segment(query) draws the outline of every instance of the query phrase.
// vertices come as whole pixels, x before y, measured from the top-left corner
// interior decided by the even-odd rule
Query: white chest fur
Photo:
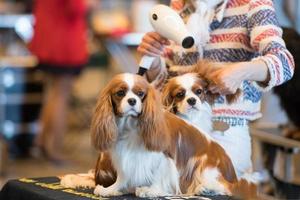
[[[118,120],[119,136],[118,141],[112,151],[111,150],[113,164],[117,171],[119,177],[123,180],[127,180],[127,188],[133,188],[145,186],[150,186],[158,182],[162,182],[158,184],[166,185],[165,191],[172,193],[175,191],[170,191],[177,183],[178,176],[176,168],[173,160],[167,157],[161,152],[155,152],[147,150],[144,145],[138,129],[136,119],[130,117],[125,119],[123,118]],[[166,175],[167,172],[172,176],[169,181],[163,182],[162,178]],[[174,173],[170,173],[170,171],[174,171]]]
[[[212,111],[210,107],[206,102],[204,105],[203,103],[199,110],[192,110],[187,113],[183,114],[178,114],[179,117],[183,119],[190,124],[194,126],[203,134],[210,138],[211,137],[210,135],[212,131]]]

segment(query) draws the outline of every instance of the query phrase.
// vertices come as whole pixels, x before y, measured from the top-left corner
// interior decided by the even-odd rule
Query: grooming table
[[[117,200],[133,200],[140,199],[132,195],[127,195],[109,198],[105,198],[99,197],[94,195],[92,189],[75,189],[65,188],[60,185],[58,177],[46,177],[44,178],[23,178],[21,179],[8,181],[3,187],[0,193],[0,199],[7,200],[61,200],[80,200],[101,199],[106,200],[110,199]],[[175,196],[177,197],[169,197],[151,198],[156,200],[160,199],[167,200],[193,199],[212,200],[228,200],[235,199],[227,196],[199,197],[201,196],[181,197]]]

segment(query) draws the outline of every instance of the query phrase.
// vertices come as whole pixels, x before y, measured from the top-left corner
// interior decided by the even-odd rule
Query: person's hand
[[[170,6],[175,10],[179,10],[183,9],[184,5],[184,0],[171,0]]]
[[[223,95],[227,95],[236,93],[238,89],[241,85],[244,80],[247,80],[247,69],[240,63],[230,63],[228,64],[223,64],[223,67],[219,68],[219,67],[215,70],[211,72],[207,76],[207,77],[210,82],[209,88],[208,89],[213,93],[217,93]]]
[[[170,45],[170,44],[169,40],[159,35],[158,33],[154,32],[149,32],[145,34],[140,45],[139,45],[137,49],[139,53],[143,54],[141,55],[146,55],[155,57],[167,55],[169,53],[168,50],[165,50],[165,45]]]

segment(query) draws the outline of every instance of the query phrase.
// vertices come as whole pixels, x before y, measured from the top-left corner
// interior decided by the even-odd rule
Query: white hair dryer
[[[162,36],[175,42],[179,44],[184,48],[190,48],[194,45],[195,41],[191,34],[187,30],[185,25],[182,19],[176,11],[165,5],[160,4],[153,7],[149,14],[149,18],[152,26],[156,32]],[[144,55],[141,60],[139,66],[138,74],[143,75],[151,66],[155,58],[150,56]]]

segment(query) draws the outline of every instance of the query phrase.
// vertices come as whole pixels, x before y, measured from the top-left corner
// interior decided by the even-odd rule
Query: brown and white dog
[[[225,123],[216,121],[217,122],[212,122],[212,108],[214,104],[214,100],[221,95],[216,94],[212,94],[208,89],[209,82],[201,75],[197,73],[187,73],[182,75],[174,77],[168,80],[163,89],[162,94],[162,101],[167,110],[168,110],[195,127],[203,134],[209,139],[219,143],[214,137],[215,131],[219,132],[219,131],[223,132],[228,130],[229,126]],[[259,179],[256,173],[245,173],[238,176],[239,180],[241,178],[253,183],[253,185],[257,183]],[[228,102],[235,101],[240,94],[239,90],[237,93],[226,97]],[[227,154],[231,159],[236,159],[225,150],[231,147],[222,146]]]
[[[184,194],[201,194],[212,191],[216,194],[239,195],[253,194],[253,185],[244,180],[238,180],[231,162],[222,147],[205,135],[175,115],[163,109],[159,96],[153,87],[141,76],[130,74],[120,74],[113,78],[100,95],[92,122],[92,141],[94,145],[102,154],[95,172],[95,180],[98,184],[95,189],[94,193],[103,196],[113,196],[131,192],[141,197],[148,197]],[[106,188],[102,186],[104,180],[97,180],[106,176],[109,180]]]
[[[199,74],[193,73],[189,73],[169,79],[165,85],[162,91],[162,101],[167,110],[175,114],[189,123],[193,125],[203,134],[205,134],[209,137],[213,130],[212,115],[212,106],[214,99],[218,96],[211,93],[207,90],[208,82],[204,78],[200,78]]]

